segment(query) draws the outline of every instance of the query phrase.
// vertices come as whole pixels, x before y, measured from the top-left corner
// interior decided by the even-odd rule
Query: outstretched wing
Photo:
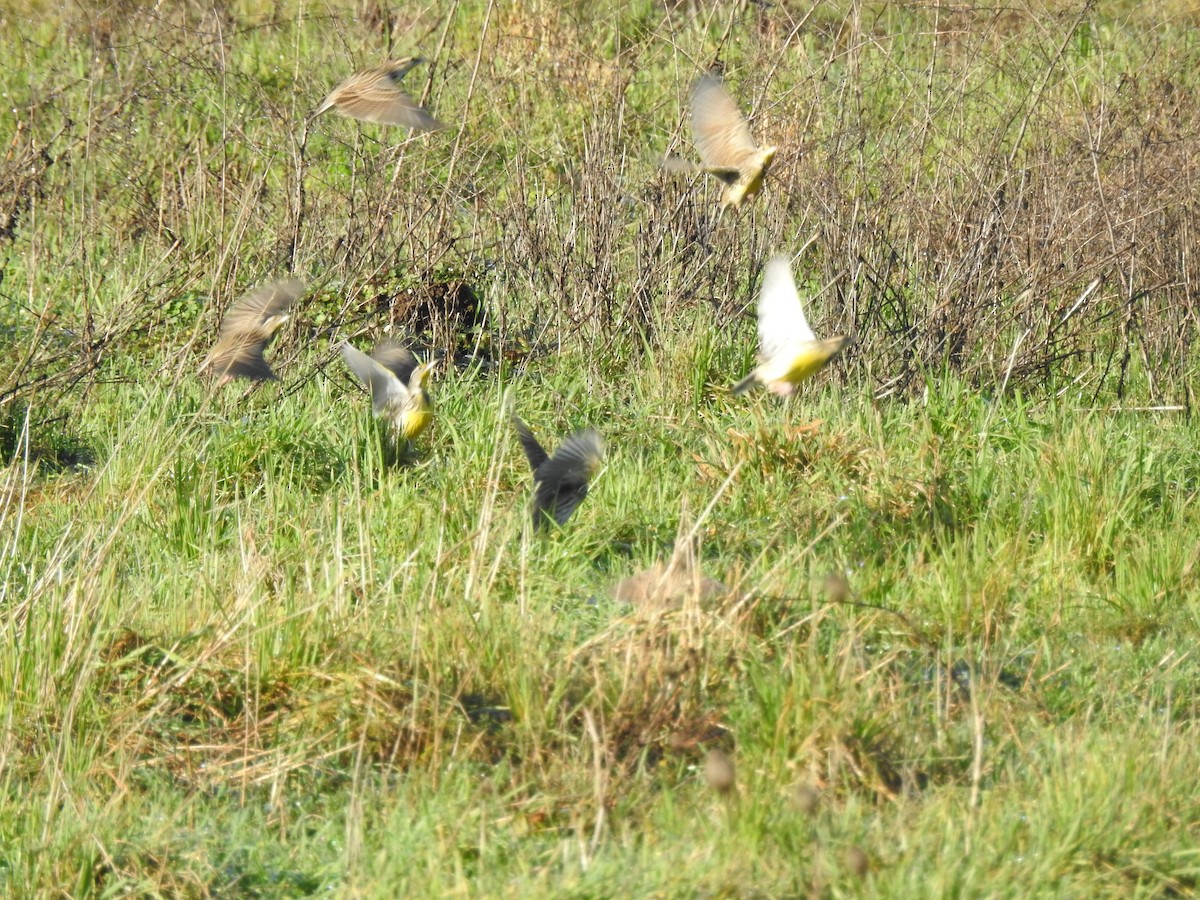
[[[723,81],[718,76],[708,75],[697,80],[692,91],[692,121],[695,144],[707,170],[719,176],[722,170],[739,169],[742,161],[747,155],[755,153],[757,148],[745,119],[726,90]]]
[[[304,284],[298,280],[286,280],[264,286],[241,298],[231,305],[220,326],[220,338],[268,331],[268,337],[285,318],[287,311],[304,290]]]
[[[381,66],[354,74],[331,92],[314,115],[319,115],[334,106],[339,112],[362,121],[405,126],[421,130],[435,130],[445,127],[399,87],[400,78],[419,60],[407,59],[385,63]]]
[[[264,348],[275,332],[288,318],[288,310],[305,288],[299,280],[288,280],[267,285],[241,298],[230,306],[220,326],[218,339],[201,368],[209,367],[224,379],[239,377],[260,381],[277,379],[264,357]]]
[[[406,348],[390,340],[385,340],[377,344],[370,355],[374,360],[395,374],[398,379],[405,385],[409,383],[412,372],[417,368],[418,362],[414,355]]]
[[[365,121],[382,124],[399,125],[426,131],[438,130],[445,126],[402,90],[384,79],[379,82],[360,88],[356,96],[349,97],[339,106],[347,115]]]
[[[598,433],[591,428],[570,435],[549,459],[536,472],[537,483],[534,512],[535,526],[544,527],[548,517],[563,526],[588,493],[588,482],[599,467],[603,456],[603,443]]]
[[[392,400],[404,401],[408,396],[408,389],[396,376],[393,372],[366,354],[358,350],[348,343],[343,343],[340,348],[343,358],[351,370],[370,389],[374,411],[378,414],[382,412]]]
[[[788,259],[778,255],[767,263],[758,303],[758,327],[760,351],[763,358],[770,359],[800,343],[815,340],[815,336],[807,321],[792,275]]]
[[[215,349],[210,357],[210,364],[214,373],[225,378],[239,377],[257,381],[278,380],[276,376],[264,358],[264,342],[236,341],[232,343]]]
[[[536,475],[539,469],[548,460],[548,455],[527,426],[520,418],[514,415],[512,419],[523,449],[531,468]]]

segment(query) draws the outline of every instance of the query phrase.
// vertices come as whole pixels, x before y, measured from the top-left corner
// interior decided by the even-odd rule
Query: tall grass
[[[1172,4],[977,9],[899,5],[462,3],[416,8],[377,3],[28,5],[4,12],[0,181],[0,547],[0,885],[10,895],[399,895],[1142,895],[1195,892],[1196,545],[1197,437],[1190,413],[1195,288],[1195,15]],[[817,235],[796,268],[820,327],[857,334],[857,348],[789,403],[727,395],[753,359],[752,306],[764,261]],[[716,216],[716,185],[659,171],[662,153],[691,153],[685,103],[692,78],[718,62],[758,136],[783,147],[762,196],[736,215]],[[435,423],[408,465],[388,465],[366,398],[333,347],[391,333],[440,358]],[[270,353],[282,382],[214,391],[195,374],[224,308],[243,291],[287,272],[311,284]],[[508,421],[514,408],[550,443],[586,424],[605,434],[607,463],[567,529],[534,535],[528,470]],[[414,51],[429,58],[405,84],[453,129],[423,137],[306,113],[353,68]],[[665,558],[692,522],[700,568],[729,589],[717,598],[644,609],[612,600],[614,583]],[[710,790],[701,771],[712,749],[731,754],[738,777],[728,795]]]

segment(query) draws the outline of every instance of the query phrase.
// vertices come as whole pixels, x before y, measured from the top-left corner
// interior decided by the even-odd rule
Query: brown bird
[[[238,300],[228,310],[221,324],[218,340],[201,366],[201,372],[209,368],[220,377],[218,385],[223,385],[237,376],[256,381],[273,380],[277,378],[264,358],[264,350],[280,326],[290,318],[289,309],[304,290],[304,284],[297,280],[287,280],[265,286]]]
[[[552,521],[562,527],[587,495],[589,482],[599,469],[604,453],[603,441],[598,433],[590,428],[578,431],[566,438],[554,454],[549,456],[522,420],[514,416],[513,421],[525,454],[534,473],[535,491],[533,515],[535,529],[547,529]]]
[[[706,755],[703,772],[705,780],[712,789],[722,795],[729,794],[736,787],[736,770],[735,763],[732,757],[721,749],[713,748]]]
[[[682,535],[677,541],[670,560],[666,563],[659,561],[648,569],[619,582],[614,591],[614,597],[617,601],[647,608],[658,609],[681,604],[687,599],[692,597],[703,602],[729,592],[724,584],[714,579],[703,577],[696,563],[696,542]]]
[[[820,792],[814,785],[807,783],[801,783],[796,786],[792,795],[792,805],[794,809],[807,815],[812,816],[816,814],[820,806]]]
[[[869,855],[859,847],[855,846],[850,846],[845,853],[845,863],[848,870],[855,875],[859,877],[864,877],[869,873],[871,866],[871,861]]]
[[[722,209],[739,207],[741,203],[760,192],[765,177],[777,152],[776,146],[758,147],[753,139],[747,122],[728,93],[721,78],[710,74],[698,79],[692,89],[691,107],[694,142],[702,160],[700,165],[676,158],[670,158],[664,162],[668,169],[676,171],[701,171],[713,175],[725,184],[722,194]]]
[[[407,57],[399,60],[389,60],[378,66],[355,73],[338,85],[326,98],[313,114],[313,119],[332,108],[344,115],[363,121],[382,124],[406,126],[421,131],[432,131],[446,127],[419,105],[398,85],[409,70],[425,60],[419,57]]]

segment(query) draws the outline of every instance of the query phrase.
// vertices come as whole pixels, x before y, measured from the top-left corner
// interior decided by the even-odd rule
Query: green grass
[[[1195,13],[1169,2],[1085,12],[1057,4],[1005,13],[900,6],[675,4],[461,3],[446,9],[251,1],[99,10],[38,4],[0,16],[0,92],[16,113],[0,123],[0,568],[0,892],[13,896],[1192,896],[1200,882],[1196,733],[1200,429],[1190,416],[1195,334]],[[855,333],[856,347],[789,401],[727,393],[754,360],[752,306],[764,260],[817,234],[796,268],[820,331]],[[716,223],[714,185],[658,173],[656,154],[691,151],[684,109],[690,80],[718,57],[757,134],[786,148],[757,201]],[[406,465],[389,466],[365,396],[334,348],[387,333],[446,356],[433,386],[438,418]],[[290,272],[311,284],[269,354],[282,382],[215,390],[196,374],[224,308],[243,291]],[[347,71],[383,57],[390,49],[429,57],[406,81],[452,129],[422,138],[307,113]],[[550,448],[576,427],[596,426],[608,446],[604,469],[566,529],[533,534],[529,470],[508,419],[515,409]],[[677,534],[694,525],[703,572],[731,588],[727,597],[653,612],[616,603],[612,586],[669,555]],[[736,760],[736,790],[721,796],[704,782],[704,755],[716,747]],[[486,310],[474,329],[445,310],[461,281]]]

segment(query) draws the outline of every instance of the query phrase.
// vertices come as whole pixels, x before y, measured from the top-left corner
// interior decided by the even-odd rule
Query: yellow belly
[[[762,383],[768,385],[781,382],[793,385],[799,384],[819,372],[843,347],[848,342],[845,337],[832,339],[808,342],[763,363],[759,370],[759,378]]]
[[[741,203],[760,192],[764,181],[763,174],[761,170],[749,178],[736,182],[725,189],[723,200],[723,205],[727,207],[731,206],[735,208],[739,207]]]
[[[397,431],[400,437],[406,440],[412,440],[419,436],[428,426],[433,418],[431,408],[425,407],[418,409],[406,411],[400,415],[397,421]]]
[[[743,162],[741,177],[735,182],[727,186],[723,192],[722,203],[724,207],[739,207],[741,203],[759,193],[762,189],[766,175],[772,163],[776,148],[770,147],[759,152],[756,157]]]
[[[827,364],[832,355],[825,348],[817,347],[806,350],[793,358],[785,373],[779,378],[793,384],[798,384],[814,375]]]

